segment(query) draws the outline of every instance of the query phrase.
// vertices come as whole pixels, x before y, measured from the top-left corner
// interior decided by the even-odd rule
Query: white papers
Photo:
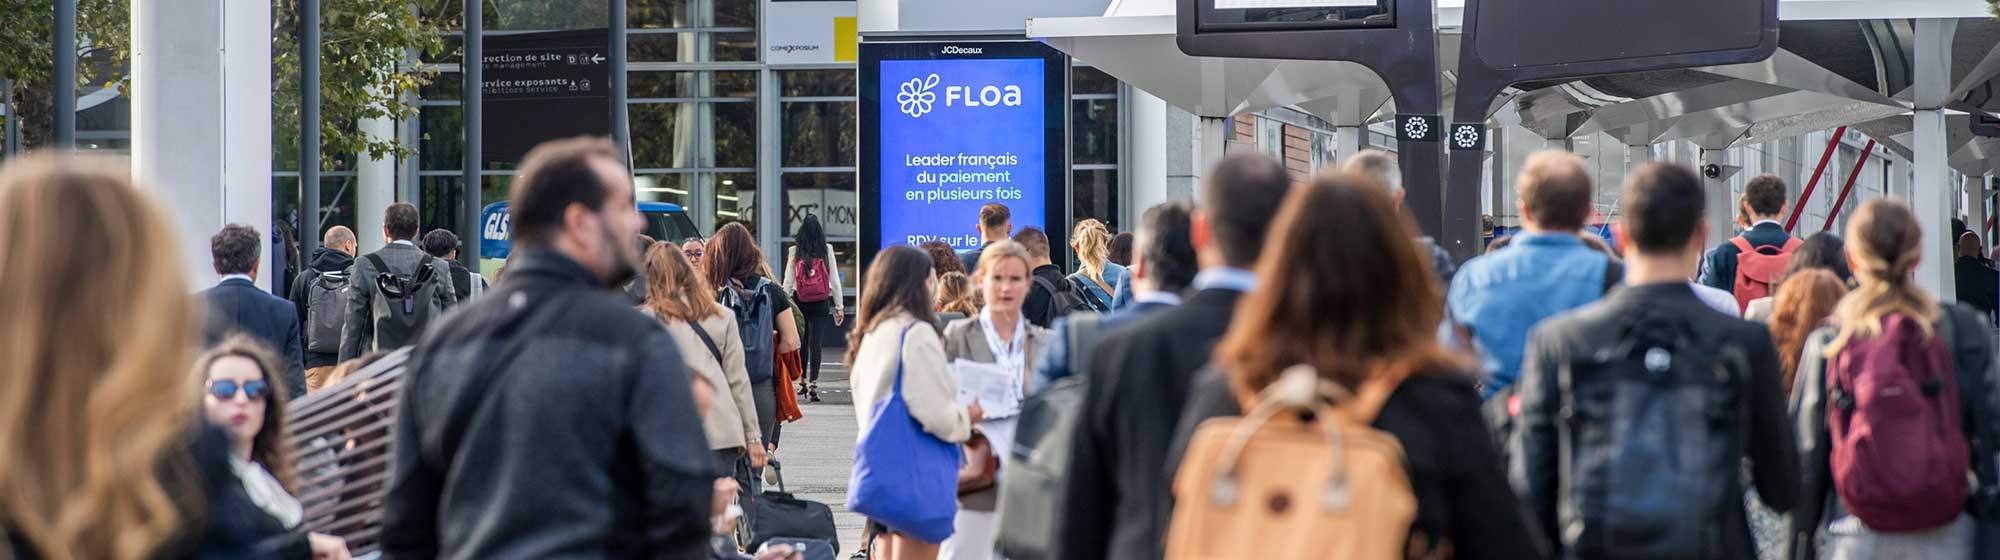
[[[1021,392],[1021,380],[1008,370],[995,364],[975,362],[962,359],[952,362],[952,370],[958,384],[957,403],[967,404],[976,400],[982,408],[986,419],[1012,417],[1020,412]]]

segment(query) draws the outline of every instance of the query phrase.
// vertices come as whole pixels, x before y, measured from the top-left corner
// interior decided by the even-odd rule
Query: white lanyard
[[[991,315],[990,308],[980,311],[979,319],[983,334],[991,352],[995,357],[995,363],[1016,377],[1018,382],[1022,378],[1025,362],[1025,345],[1024,341],[1026,328],[1024,316],[1018,314],[1010,342],[1001,341]],[[1018,391],[1020,383],[1014,383]]]

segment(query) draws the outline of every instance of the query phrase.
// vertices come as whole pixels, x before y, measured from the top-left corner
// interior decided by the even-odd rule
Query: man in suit
[[[1135,236],[1127,281],[1123,282],[1136,295],[1133,303],[1095,319],[1097,338],[1139,318],[1181,304],[1181,293],[1191,284],[1196,273],[1196,253],[1189,239],[1192,205],[1176,200],[1155,206],[1145,212]],[[1058,318],[1053,329],[1052,342],[1039,360],[1031,390],[1038,390],[1076,373],[1071,370],[1072,350],[1089,354],[1097,340],[1080,340],[1084,348],[1070,349],[1072,318]]]
[[[1001,203],[995,202],[982,205],[979,214],[979,223],[976,228],[981,234],[982,244],[978,247],[961,251],[959,254],[967,274],[976,274],[980,255],[986,245],[1000,240],[1009,239],[1012,232],[1011,213],[1008,207]]]
[[[1786,187],[1782,179],[1773,174],[1763,174],[1752,178],[1746,185],[1739,210],[1749,218],[1750,226],[1740,235],[1753,248],[1783,248],[1792,238],[1780,221],[1786,208]],[[1732,242],[1724,242],[1705,253],[1698,283],[1734,293],[1739,259],[1741,249]]]
[[[410,203],[394,203],[385,210],[383,233],[387,243],[381,250],[354,261],[350,294],[340,353],[340,361],[347,361],[378,350],[390,350],[413,343],[417,340],[377,340],[373,309],[374,300],[381,296],[377,280],[381,272],[370,257],[378,257],[391,273],[407,278],[416,278],[420,264],[428,261],[432,267],[431,282],[442,282],[442,289],[435,290],[429,317],[434,321],[448,307],[458,301],[450,283],[450,270],[444,262],[431,257],[413,243],[420,229],[418,210]]]
[[[1264,244],[1270,224],[1293,182],[1285,168],[1267,155],[1248,153],[1228,156],[1206,175],[1201,205],[1192,213],[1190,232],[1201,270],[1192,281],[1193,292],[1182,305],[1153,313],[1104,336],[1087,365],[1091,371],[1073,442],[1069,477],[1058,509],[1056,559],[1156,559],[1162,556],[1170,512],[1169,487],[1173,473],[1161,471],[1195,373],[1209,362],[1213,347],[1227,329],[1237,301],[1257,283],[1250,270]]]
[[[214,271],[223,277],[219,285],[199,293],[207,311],[204,333],[204,346],[214,345],[233,333],[249,334],[283,354],[287,371],[283,372],[288,394],[293,397],[303,395],[306,389],[299,323],[294,305],[255,286],[254,279],[258,272],[262,247],[260,234],[250,226],[231,223],[210,238]]]

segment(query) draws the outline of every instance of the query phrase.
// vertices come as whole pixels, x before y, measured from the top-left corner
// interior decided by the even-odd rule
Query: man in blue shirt
[[[1191,285],[1197,270],[1196,255],[1190,240],[1192,207],[1183,200],[1161,204],[1147,210],[1134,237],[1134,248],[1128,280],[1120,284],[1128,287],[1135,296],[1132,304],[1098,317],[1095,333],[1106,333],[1143,315],[1179,304],[1181,292]],[[1052,383],[1076,373],[1071,370],[1070,323],[1066,318],[1055,321],[1053,341],[1040,355],[1030,391],[1038,391]],[[1094,340],[1081,340],[1087,353]]]
[[[1451,280],[1447,302],[1451,321],[1461,337],[1468,334],[1485,356],[1490,377],[1483,385],[1482,396],[1492,396],[1516,381],[1529,330],[1547,317],[1596,301],[1613,282],[1609,257],[1585,244],[1576,232],[1583,227],[1592,209],[1593,198],[1590,172],[1581,158],[1567,152],[1544,151],[1531,155],[1516,180],[1522,229],[1508,246],[1466,262]]]

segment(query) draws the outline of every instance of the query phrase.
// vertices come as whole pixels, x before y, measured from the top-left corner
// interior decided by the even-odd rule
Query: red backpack
[[[831,296],[831,283],[826,259],[812,259],[809,265],[803,259],[795,266],[800,272],[796,280],[796,299],[800,302],[814,303],[828,300]]]
[[[1739,313],[1745,310],[1750,301],[1773,295],[1789,263],[1791,256],[1803,243],[1797,238],[1791,238],[1781,247],[1769,246],[1753,247],[1746,238],[1739,236],[1730,240],[1739,250],[1733,293],[1739,306]],[[1764,253],[1759,250],[1775,250],[1775,253]]]
[[[1942,336],[1927,335],[1916,321],[1900,314],[1883,318],[1883,332],[1865,341],[1850,341],[1827,366],[1828,422],[1832,439],[1830,462],[1835,489],[1845,507],[1871,529],[1892,532],[1911,531],[1939,527],[1955,519],[1965,507],[1968,492],[1969,452],[1962,425],[1952,363]]]

